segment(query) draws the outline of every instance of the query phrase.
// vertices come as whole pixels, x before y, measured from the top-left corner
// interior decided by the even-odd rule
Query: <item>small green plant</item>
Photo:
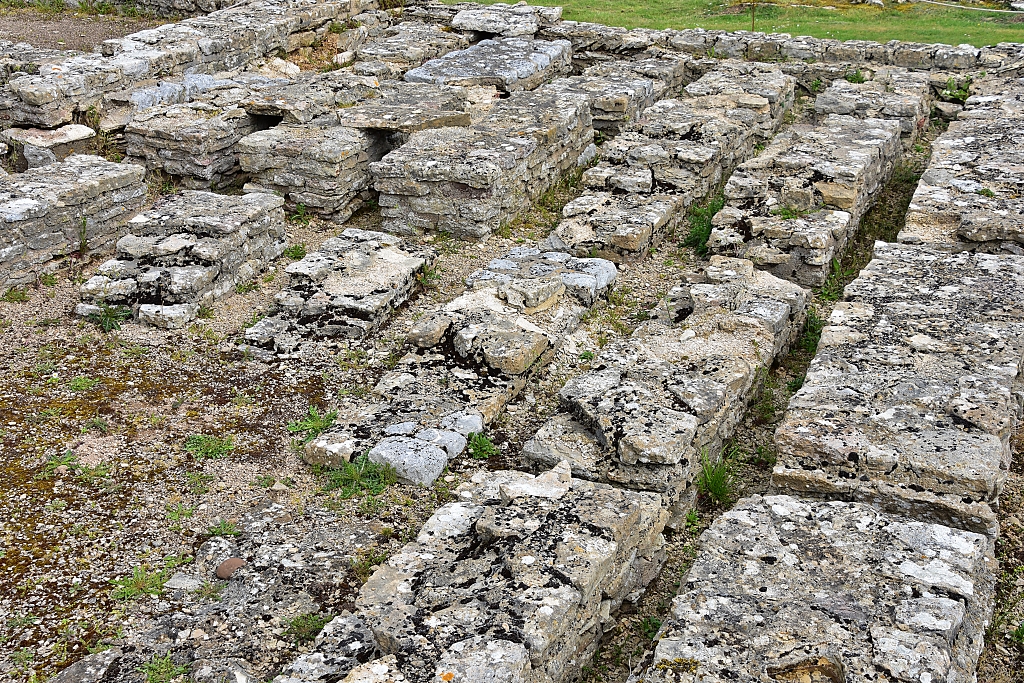
[[[589,361],[593,360],[596,356],[594,352],[590,351],[585,351],[579,354],[579,360],[584,361]]]
[[[294,434],[302,434],[302,444],[307,443],[331,427],[337,417],[337,411],[326,412],[322,415],[317,407],[311,405],[308,409],[307,413],[301,420],[289,422],[286,427],[288,431]]]
[[[269,488],[276,483],[276,478],[270,475],[260,475],[254,480],[253,484],[259,487],[264,488]]]
[[[313,641],[327,623],[331,621],[334,617],[330,614],[304,614],[288,621],[288,627],[283,634],[287,636],[297,645],[301,645]]]
[[[194,495],[202,495],[209,492],[209,484],[214,480],[214,476],[201,473],[186,473],[186,483],[190,491]]]
[[[207,533],[211,536],[239,536],[241,532],[237,528],[236,524],[228,520],[221,519],[217,524],[209,526],[207,529]]]
[[[375,463],[369,460],[368,456],[364,453],[350,462],[343,464],[340,468],[328,470],[326,474],[327,480],[323,490],[327,492],[337,490],[341,498],[349,499],[364,492],[373,495],[379,495],[389,486],[397,482],[397,473],[391,465]]]
[[[201,586],[193,590],[191,593],[201,600],[215,602],[219,602],[223,591],[227,584],[222,582],[205,581]]]
[[[297,204],[294,212],[287,217],[290,222],[306,225],[310,223],[312,217],[307,211],[307,207],[302,203]]]
[[[260,283],[255,279],[248,282],[241,283],[237,284],[235,288],[237,293],[242,294],[246,294],[258,290],[260,287]]]
[[[498,454],[498,451],[488,436],[480,432],[474,432],[469,434],[468,439],[468,448],[470,456],[475,459],[487,459]]]
[[[427,266],[416,276],[417,282],[425,289],[436,289],[440,286],[441,278],[440,271],[434,267]]]
[[[724,195],[719,191],[702,204],[696,204],[691,207],[689,216],[690,230],[683,242],[684,246],[693,248],[699,256],[703,257],[707,255],[708,249],[707,243],[712,231],[712,219],[724,205]]]
[[[299,243],[290,246],[285,249],[283,253],[287,258],[294,260],[300,260],[306,256],[307,252],[306,245],[303,243]]]
[[[121,323],[131,318],[132,312],[130,308],[121,306],[110,306],[101,302],[99,304],[100,312],[87,315],[87,319],[95,324],[105,333],[115,330],[121,330]]]
[[[1024,646],[1024,621],[1022,621],[1009,635],[1010,640],[1017,644],[1017,645]]]
[[[84,376],[79,376],[72,379],[69,384],[70,390],[78,392],[83,391],[88,391],[100,384],[100,380]]]
[[[700,520],[698,511],[695,508],[688,511],[685,518],[685,526],[688,531],[695,532],[699,527]]]
[[[856,84],[864,83],[866,81],[866,77],[860,69],[858,69],[852,72],[847,72],[844,77],[848,82]]]
[[[215,316],[213,308],[209,306],[201,305],[198,311],[198,318],[200,319],[209,320],[214,318]]]
[[[993,198],[996,196],[994,191],[988,188],[982,188],[975,191],[976,194],[989,198]]]
[[[136,566],[130,576],[119,579],[110,580],[115,587],[110,594],[114,600],[123,601],[131,600],[144,595],[158,596],[162,593],[164,585],[169,578],[167,570],[152,570],[145,566]]]
[[[52,288],[56,286],[57,282],[56,276],[51,273],[46,273],[40,276],[40,283],[44,286]]]
[[[358,556],[351,561],[353,572],[361,583],[365,583],[372,574],[374,569],[382,563],[387,560],[388,556],[384,551],[371,547],[360,550]]]
[[[834,258],[832,260],[830,273],[822,286],[817,293],[818,298],[824,301],[837,301],[842,297],[845,287],[845,282],[851,279],[857,274],[855,269],[844,269],[838,260]]]
[[[805,210],[802,210],[787,206],[783,206],[773,209],[771,212],[772,215],[777,216],[785,220],[792,220],[800,218],[809,212]]]
[[[167,519],[175,522],[179,522],[192,517],[194,513],[194,508],[188,507],[181,503],[165,506]]]
[[[151,660],[139,667],[138,671],[144,673],[146,677],[146,683],[170,683],[177,678],[187,673],[187,667],[175,664],[169,653],[161,657],[154,654]]]
[[[942,98],[963,104],[969,98],[969,90],[972,80],[969,76],[966,78],[963,86],[960,86],[955,78],[951,77],[946,81],[946,87],[939,93]]]
[[[701,454],[701,468],[697,481],[698,490],[703,497],[716,506],[729,504],[733,499],[735,493],[736,481],[731,455],[722,451],[717,458],[712,459],[705,449]]]
[[[640,631],[650,640],[654,640],[661,627],[662,623],[658,617],[652,616],[646,616],[639,626]]]
[[[24,288],[9,288],[0,299],[7,303],[23,303],[29,301],[29,296],[27,292]]]
[[[195,460],[214,459],[219,459],[224,457],[234,449],[233,438],[230,434],[224,438],[202,434],[194,434],[187,438],[185,444],[185,450],[191,454]]]
[[[810,87],[810,92],[813,94],[817,94],[821,92],[825,89],[822,81],[820,78],[816,78],[811,82]]]
[[[820,317],[814,309],[808,309],[807,318],[804,331],[800,339],[800,347],[806,352],[812,355],[815,354],[821,337],[822,331],[826,321]]]

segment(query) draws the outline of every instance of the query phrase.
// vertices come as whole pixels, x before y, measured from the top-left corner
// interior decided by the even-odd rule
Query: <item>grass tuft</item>
[[[214,459],[219,459],[224,457],[234,449],[233,437],[229,435],[223,438],[204,434],[194,434],[187,438],[185,444],[185,450],[191,454],[195,460]]]
[[[337,411],[333,411],[322,414],[316,406],[309,406],[307,413],[303,418],[297,421],[288,422],[286,429],[290,432],[296,434],[303,434],[302,443],[305,444],[321,434],[332,426],[337,417]]]
[[[472,458],[481,460],[489,458],[498,454],[498,451],[489,437],[482,433],[477,432],[469,433],[468,440],[468,447],[469,453]]]
[[[730,504],[735,498],[737,485],[733,460],[733,453],[722,452],[713,460],[705,449],[701,454],[701,469],[697,480],[698,492],[714,506],[721,506]]]
[[[367,455],[363,454],[351,462],[344,463],[340,468],[328,470],[326,474],[327,481],[323,489],[326,492],[338,490],[341,498],[347,499],[363,493],[378,495],[384,491],[387,487],[397,482],[397,472],[390,464],[380,464],[370,461]]]

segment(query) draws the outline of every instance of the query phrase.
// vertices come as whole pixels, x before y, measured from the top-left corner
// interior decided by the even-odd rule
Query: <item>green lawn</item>
[[[818,0],[784,0],[800,7],[780,3],[757,6],[755,29],[766,32],[780,32],[824,38],[873,40],[881,42],[892,40],[957,44],[968,43],[979,46],[1005,42],[1024,42],[1024,14],[1003,14],[973,11],[910,3],[889,6],[885,9],[869,6],[822,2]],[[750,6],[716,0],[649,0],[645,2],[628,2],[620,0],[567,0],[563,2],[530,0],[531,4],[560,5],[564,8],[563,19],[595,22],[613,26],[660,28],[678,28],[701,27],[710,29],[751,30]]]

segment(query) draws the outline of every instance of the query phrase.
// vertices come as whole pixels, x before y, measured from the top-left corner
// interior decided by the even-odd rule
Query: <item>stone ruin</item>
[[[173,3],[176,9],[209,13],[107,42],[91,55],[0,43],[0,126],[11,171],[0,176],[0,287],[21,286],[83,254],[116,251],[82,287],[81,315],[129,305],[142,323],[178,328],[269,266],[285,249],[284,212],[314,213],[338,224],[338,231],[285,269],[288,278],[269,315],[245,330],[243,351],[268,361],[379,333],[402,305],[423,311],[402,330],[408,350],[363,401],[305,448],[308,462],[336,467],[360,454],[394,466],[403,480],[429,486],[544,368],[629,262],[642,260],[721,184],[726,205],[714,218],[709,258],[677,285],[632,336],[607,347],[559,392],[559,410],[523,446],[528,471],[481,471],[428,520],[418,537],[377,569],[348,611],[336,617],[275,683],[426,681],[574,681],[625,604],[636,603],[665,561],[663,530],[678,525],[693,504],[697,471],[732,436],[767,373],[799,336],[808,310],[808,287],[823,283],[903,154],[931,118],[955,119],[938,139],[896,244],[877,243],[873,258],[832,312],[810,369],[775,436],[779,455],[768,495],[745,498],[710,527],[651,652],[635,666],[630,681],[830,679],[971,680],[994,603],[996,512],[1019,417],[1021,233],[1020,172],[1024,48],[840,41],[747,32],[623,29],[563,20],[559,8],[418,2],[390,12],[372,0],[251,0],[219,9],[216,3]],[[295,539],[280,511],[270,506],[245,518],[239,540],[211,539],[168,589],[186,591],[225,556],[251,557],[227,588],[232,600],[207,612],[167,615],[160,634],[131,634],[132,647],[95,654],[57,676],[57,681],[113,681],[156,642],[185,651],[192,646],[175,635],[231,613],[255,642],[267,635],[250,609],[309,609],[300,586],[344,573],[353,545],[325,515],[316,539]],[[566,206],[555,230],[470,274],[463,294],[443,304],[416,298],[437,256],[422,234],[486,240],[567,175],[578,176],[584,193]],[[257,681],[242,651],[216,636],[194,663],[199,680]],[[326,45],[338,51],[324,72],[301,71],[276,55]],[[124,164],[79,153],[110,135],[124,137]],[[355,211],[376,201],[384,220],[381,233],[345,226]],[[798,87],[816,96],[810,123],[787,124]],[[146,208],[146,180],[187,188]],[[293,549],[306,578],[281,562]],[[950,92],[971,88],[965,103]]]

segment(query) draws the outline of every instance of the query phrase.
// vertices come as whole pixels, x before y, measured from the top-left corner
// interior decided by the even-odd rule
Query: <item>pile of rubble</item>
[[[834,259],[840,258],[848,241],[855,234],[861,219],[892,172],[901,150],[899,122],[880,119],[857,119],[849,116],[831,115],[820,126],[795,125],[779,134],[759,156],[740,165],[726,183],[724,193],[726,205],[713,219],[713,228],[708,244],[712,252],[738,254],[781,277],[805,285],[822,285],[828,276]]]
[[[40,273],[55,270],[60,259],[76,251],[83,256],[88,252],[107,250],[116,241],[125,222],[141,209],[146,199],[145,172],[140,166],[112,163],[96,156],[72,155],[62,162],[53,163],[17,174],[0,176],[0,290],[34,281]]]
[[[128,223],[130,233],[117,240],[117,257],[99,265],[96,274],[81,286],[82,302],[76,311],[81,315],[100,315],[104,305],[126,305],[134,307],[141,321],[163,328],[180,328],[198,316],[200,308],[232,292],[238,284],[249,282],[283,252],[286,245],[283,200],[272,195],[254,193],[241,196],[229,196],[201,191],[183,191],[157,203],[153,208],[138,215]]]

